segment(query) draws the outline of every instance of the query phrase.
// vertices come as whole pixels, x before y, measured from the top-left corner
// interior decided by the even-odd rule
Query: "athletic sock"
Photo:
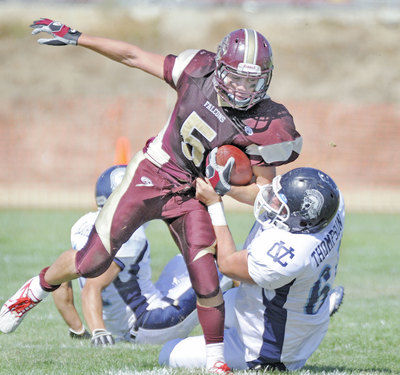
[[[224,354],[224,344],[225,343],[221,342],[220,343],[208,344],[206,344],[206,368],[208,369],[212,368],[215,364],[215,363],[219,361],[225,363]]]
[[[225,362],[224,357],[224,345],[223,341],[224,333],[224,316],[225,312],[224,303],[215,307],[206,307],[197,305],[199,321],[202,327],[206,345],[206,355],[207,359],[206,361],[207,369],[212,368],[217,361]]]
[[[49,267],[45,267],[40,273],[38,277],[39,277],[40,282],[40,286],[43,291],[47,292],[51,292],[59,288],[60,284],[58,285],[52,285],[46,282],[44,278],[45,276],[45,274]],[[47,297],[47,294],[46,295]]]
[[[35,303],[38,299],[40,301],[46,298],[49,293],[42,288],[40,284],[40,278],[39,276],[35,276],[32,280],[30,285],[28,295],[30,298],[34,297],[35,301]]]

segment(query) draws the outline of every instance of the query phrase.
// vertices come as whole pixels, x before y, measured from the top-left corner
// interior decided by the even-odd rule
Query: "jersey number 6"
[[[328,295],[331,288],[328,282],[331,276],[331,268],[328,264],[322,271],[318,280],[314,284],[310,291],[309,299],[305,307],[306,314],[316,314],[323,304]]]

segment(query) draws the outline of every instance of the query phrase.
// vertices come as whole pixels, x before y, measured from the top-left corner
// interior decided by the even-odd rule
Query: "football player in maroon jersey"
[[[15,330],[27,312],[63,282],[79,277],[95,277],[107,269],[119,248],[139,226],[152,219],[161,219],[165,221],[186,262],[197,299],[198,314],[207,345],[207,367],[211,372],[228,373],[223,353],[224,303],[219,287],[217,270],[215,264],[215,235],[206,207],[195,198],[194,182],[197,177],[205,177],[207,154],[225,144],[232,144],[245,151],[251,161],[254,175],[271,181],[275,174],[275,167],[295,160],[300,153],[302,140],[295,128],[292,117],[284,106],[271,100],[267,94],[273,71],[271,48],[266,38],[253,29],[239,29],[228,34],[221,42],[216,53],[205,50],[187,50],[178,55],[161,55],[145,51],[138,47],[124,42],[83,34],[61,23],[45,18],[32,23],[33,34],[44,32],[51,34],[51,39],[38,39],[39,44],[56,45],[76,45],[90,49],[127,66],[140,69],[167,82],[177,93],[177,101],[168,121],[157,136],[149,140],[143,149],[134,156],[129,165],[124,179],[103,208],[85,247],[78,252],[71,250],[65,252],[49,267],[44,268],[39,275],[30,280],[4,304],[0,314],[0,331],[7,333]],[[209,158],[207,173],[213,176],[214,188],[222,195],[227,194],[239,201],[252,205],[259,190],[255,181],[247,186],[229,186],[229,178],[232,162],[220,167]]]

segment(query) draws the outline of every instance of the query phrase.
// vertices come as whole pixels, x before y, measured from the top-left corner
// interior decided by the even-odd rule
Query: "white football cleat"
[[[329,312],[330,316],[331,316],[337,312],[339,308],[342,303],[344,296],[344,287],[342,286],[338,286],[334,288],[330,291],[329,298]]]
[[[30,288],[31,283],[33,279],[29,279],[9,300],[7,300],[4,304],[0,312],[0,331],[7,334],[13,332],[19,325],[22,321],[28,311],[29,311],[41,301],[41,299],[36,298],[32,292]]]
[[[207,370],[208,373],[218,374],[233,375],[233,373],[226,363],[225,363],[221,361],[217,361],[212,367]]]

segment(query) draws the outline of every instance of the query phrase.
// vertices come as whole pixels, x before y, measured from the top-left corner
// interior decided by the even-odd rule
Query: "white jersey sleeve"
[[[147,240],[143,226],[141,226],[135,231],[128,241],[123,244],[119,250],[116,255],[117,258],[132,257],[137,258],[143,250],[147,244]]]
[[[71,244],[73,249],[77,250],[81,250],[85,245],[87,241],[94,224],[100,211],[90,212],[81,217],[71,228]]]
[[[71,228],[71,244],[73,249],[78,250],[82,249],[86,243],[100,211],[90,212],[81,217]],[[136,258],[144,248],[146,246],[147,240],[144,229],[143,225],[136,230],[127,242],[123,244],[117,253],[115,258],[122,258],[131,257]],[[118,263],[122,267],[124,266]]]
[[[253,280],[260,286],[266,289],[277,289],[291,282],[304,267],[304,257],[295,256],[295,249],[291,245],[291,237],[289,232],[286,236],[282,236],[286,233],[281,230],[272,228],[263,232],[255,238],[249,247],[248,264],[248,271]]]

